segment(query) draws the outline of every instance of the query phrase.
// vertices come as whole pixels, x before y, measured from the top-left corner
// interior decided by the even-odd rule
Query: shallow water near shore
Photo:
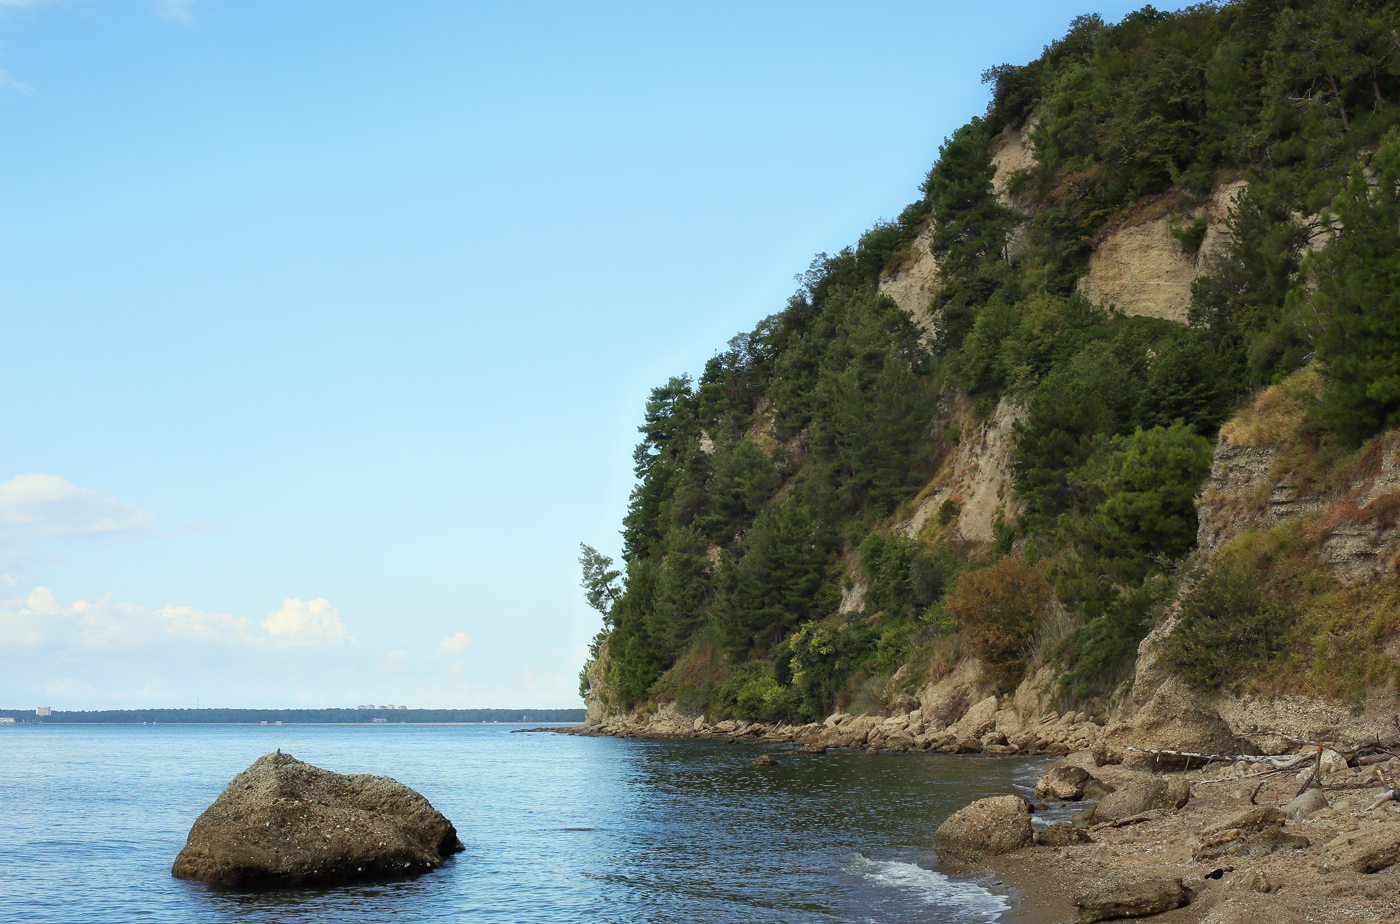
[[[748,766],[764,749],[752,744],[598,738],[540,733],[511,734],[511,726],[209,726],[18,726],[0,730],[0,922],[379,922],[458,921],[507,922],[925,922],[955,924],[999,921],[1011,904],[997,884],[946,877],[937,871],[931,848],[933,831],[945,817],[975,798],[1026,790],[1038,760],[944,755],[803,755],[769,748],[781,765],[762,769]],[[443,869],[412,880],[317,889],[231,891],[174,879],[168,870],[192,823],[240,770],[276,748],[329,770],[389,775],[420,791],[456,825],[466,849]]]

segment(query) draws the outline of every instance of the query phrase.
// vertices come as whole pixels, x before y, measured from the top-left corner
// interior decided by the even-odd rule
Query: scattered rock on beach
[[[1287,818],[1291,820],[1298,820],[1305,819],[1313,813],[1328,807],[1328,802],[1321,788],[1311,787],[1284,805],[1282,810]]]
[[[1076,924],[1092,924],[1102,921],[1151,915],[1181,907],[1189,902],[1189,897],[1180,878],[1155,878],[1139,879],[1127,877],[1081,891],[1074,899],[1075,905],[1080,909],[1074,920]]]
[[[1067,801],[1077,800],[1082,797],[1086,783],[1093,778],[1085,769],[1073,766],[1060,766],[1052,769],[1039,779],[1035,787],[1035,795],[1039,798]]]
[[[1034,833],[1034,841],[1038,846],[1063,847],[1084,843],[1093,843],[1087,832],[1068,822],[1059,822],[1050,825],[1045,829]]]
[[[1274,888],[1265,874],[1253,869],[1236,872],[1227,877],[1225,887],[1228,891],[1237,892],[1247,892],[1268,893]]]
[[[1283,831],[1285,816],[1283,810],[1270,806],[1256,806],[1237,814],[1226,820],[1198,831],[1190,840],[1193,857],[1198,860],[1212,860],[1227,856],[1257,856],[1283,849],[1301,849],[1309,846],[1309,839]]]
[[[934,846],[940,860],[971,862],[986,856],[1000,855],[1031,845],[1033,841],[1029,802],[1021,796],[1007,795],[978,800],[950,816],[934,833]]]
[[[1342,834],[1327,843],[1323,849],[1323,856],[1319,868],[1323,873],[1347,870],[1362,873],[1373,873],[1395,865],[1400,859],[1400,825],[1391,821],[1366,826],[1357,831]]]
[[[389,777],[364,774],[344,775],[312,766],[280,752],[265,755],[237,776],[192,826],[187,843],[174,862],[171,873],[178,878],[202,880],[228,886],[308,885],[413,875],[443,866],[447,856],[463,849],[454,826],[419,793]]]
[[[1100,801],[1108,795],[1116,791],[1116,787],[1104,781],[1091,776],[1085,783],[1080,798],[1086,801]]]
[[[1165,778],[1149,777],[1129,784],[1103,797],[1094,811],[1098,823],[1116,821],[1156,809],[1176,809],[1185,806],[1190,798],[1190,789],[1186,780],[1176,777]]]

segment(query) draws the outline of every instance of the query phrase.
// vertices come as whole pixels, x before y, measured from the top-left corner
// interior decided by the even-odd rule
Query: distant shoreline
[[[281,725],[475,724],[528,725],[582,723],[585,717],[584,709],[284,709],[240,709],[236,708],[55,711],[41,716],[31,709],[0,709],[0,720],[12,720],[2,724],[51,725],[138,725],[147,724],[192,725]]]
[[[16,721],[12,727],[48,725],[82,726],[127,725],[210,726],[218,725],[241,726],[307,726],[330,727],[350,725],[362,725],[371,726],[379,724],[425,726],[536,726],[535,722],[522,722],[517,720],[512,722],[497,721],[393,722],[380,723],[364,722],[280,722],[257,721],[222,722],[128,721],[85,722],[73,721],[55,722],[33,721]],[[568,722],[558,727],[531,729],[536,730],[554,732],[562,728],[572,727]]]

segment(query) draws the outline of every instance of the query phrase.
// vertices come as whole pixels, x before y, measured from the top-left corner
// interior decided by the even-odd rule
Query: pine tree
[[[1387,427],[1400,425],[1400,130],[1393,129],[1370,162],[1374,183],[1368,176],[1368,170],[1360,166],[1353,170],[1346,188],[1333,204],[1336,239],[1309,259],[1307,271],[1316,284],[1316,291],[1299,299],[1316,313],[1316,345],[1322,371],[1329,383],[1324,396],[1325,422],[1345,438],[1355,443]]]
[[[685,526],[674,526],[665,535],[666,554],[657,574],[650,611],[646,620],[647,634],[659,664],[665,667],[672,663],[694,631],[704,620],[713,595],[706,541],[699,531]]]

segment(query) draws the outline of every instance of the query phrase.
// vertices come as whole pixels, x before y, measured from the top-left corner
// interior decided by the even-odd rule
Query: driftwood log
[[[1219,762],[1235,764],[1244,761],[1265,767],[1252,773],[1194,781],[1191,785],[1204,785],[1297,772],[1311,766],[1313,771],[1299,789],[1299,795],[1313,785],[1326,789],[1348,789],[1365,788],[1370,784],[1351,782],[1323,786],[1321,782],[1321,756],[1326,749],[1334,750],[1352,766],[1365,766],[1380,763],[1400,756],[1400,713],[1390,723],[1394,731],[1384,736],[1378,734],[1369,739],[1349,745],[1326,741],[1309,741],[1277,732],[1259,732],[1255,734],[1275,736],[1294,744],[1313,748],[1312,753],[1274,756],[1248,755],[1225,755],[1166,749],[1125,748],[1129,751],[1200,761],[1204,763]],[[1259,790],[1257,786],[1250,802]]]

